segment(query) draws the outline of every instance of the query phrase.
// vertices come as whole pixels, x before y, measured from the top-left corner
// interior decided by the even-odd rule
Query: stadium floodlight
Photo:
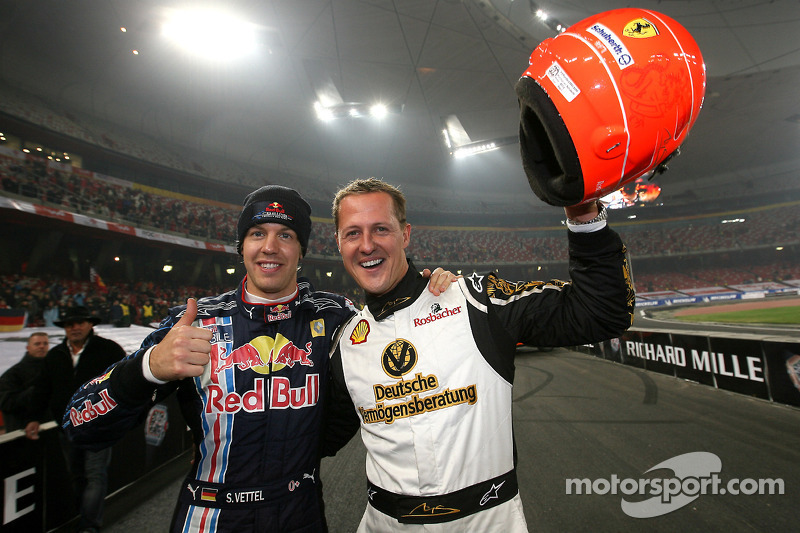
[[[393,105],[389,104],[369,104],[357,102],[345,102],[324,104],[320,99],[313,104],[315,113],[320,120],[326,122],[336,119],[344,118],[359,119],[369,117],[380,119],[384,118],[390,114],[398,114],[402,112],[404,106],[397,104]]]
[[[380,119],[385,117],[388,113],[388,108],[383,104],[379,103],[371,106],[370,111],[371,116]]]
[[[469,145],[459,147],[454,150],[452,154],[454,158],[460,158],[496,150],[498,147],[496,143],[492,142],[480,142],[476,143],[472,143]]]
[[[257,46],[256,28],[253,24],[236,18],[230,14],[222,11],[207,9],[194,9],[192,10],[173,10],[168,13],[167,19],[162,27],[162,34],[189,52],[202,57],[213,60],[229,60],[245,56],[253,52]]]
[[[325,106],[320,102],[318,101],[314,103],[314,109],[316,114],[318,118],[324,122],[326,122],[334,119],[334,115],[330,108]]]
[[[509,137],[504,137],[474,142],[468,144],[455,147],[451,152],[451,155],[455,158],[461,158],[488,152],[496,150],[504,146],[515,144],[519,142],[518,136],[507,136]]]
[[[455,158],[460,159],[469,156],[496,150],[503,146],[508,145],[515,144],[519,142],[518,136],[511,136],[477,141],[473,141],[467,133],[456,115],[448,115],[444,120],[443,139],[448,152]]]
[[[543,9],[539,7],[535,1],[529,0],[528,6],[533,16],[531,22],[541,23],[557,33],[563,33],[568,28],[552,15]]]

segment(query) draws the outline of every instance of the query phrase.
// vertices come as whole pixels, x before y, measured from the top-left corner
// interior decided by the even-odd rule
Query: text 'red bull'
[[[94,404],[89,400],[84,401],[83,409],[71,408],[69,414],[70,421],[75,428],[85,422],[88,422],[98,417],[106,414],[115,408],[117,404],[108,394],[107,390],[102,390],[99,392],[101,400]]]
[[[225,393],[220,385],[212,384],[208,385],[208,401],[205,408],[206,414],[234,414],[240,411],[249,412],[263,412],[265,407],[264,378],[256,378],[252,389],[241,394],[237,392]],[[271,381],[271,393],[269,399],[269,408],[273,409],[300,408],[309,407],[317,404],[320,396],[318,374],[307,374],[305,386],[292,388],[289,379],[284,377],[273,377]]]

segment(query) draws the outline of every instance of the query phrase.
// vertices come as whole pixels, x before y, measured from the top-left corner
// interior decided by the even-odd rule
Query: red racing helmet
[[[521,108],[520,139],[523,166],[534,194],[551,205],[568,206],[589,202],[609,194],[629,182],[665,169],[664,163],[677,152],[697,118],[705,95],[706,73],[700,50],[688,31],[674,20],[660,13],[636,8],[626,8],[604,12],[578,22],[556,37],[544,40],[532,53],[529,66],[515,86]]]

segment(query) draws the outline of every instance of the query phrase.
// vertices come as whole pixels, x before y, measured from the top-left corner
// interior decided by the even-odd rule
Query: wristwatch
[[[571,225],[586,225],[591,224],[602,221],[607,219],[607,211],[604,205],[598,200],[597,203],[599,210],[598,214],[590,220],[586,221],[576,221],[571,219],[567,219],[567,222]]]

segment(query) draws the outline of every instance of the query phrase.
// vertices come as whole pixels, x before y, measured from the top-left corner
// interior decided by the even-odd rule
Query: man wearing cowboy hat
[[[63,318],[54,324],[65,329],[65,340],[47,352],[41,373],[34,387],[32,406],[37,414],[26,426],[26,436],[30,439],[38,439],[39,422],[55,419],[59,422],[72,395],[85,382],[104,373],[107,368],[126,356],[124,349],[115,342],[94,334],[93,326],[101,322],[99,318],[92,315],[85,306],[69,307]],[[107,489],[107,468],[110,460],[111,448],[94,453],[71,446],[63,432],[59,431],[59,436],[75,490],[76,504],[80,513],[79,531],[97,531],[101,525],[103,504]]]

